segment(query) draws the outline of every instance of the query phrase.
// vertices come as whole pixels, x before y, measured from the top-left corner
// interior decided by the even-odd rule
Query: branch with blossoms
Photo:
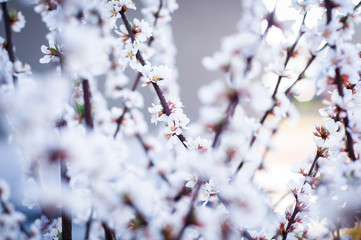
[[[283,71],[285,71],[287,67],[289,61],[294,54],[294,52],[299,41],[301,37],[304,33],[303,28],[304,28],[305,20],[307,15],[307,11],[303,16],[302,22],[297,36],[294,42],[291,47],[287,48],[286,57],[283,67]],[[263,115],[260,120],[260,124],[263,125],[268,115],[272,113],[274,108],[277,106],[277,102],[276,95],[282,79],[282,78],[286,76],[284,74],[280,73],[278,77],[276,85],[274,90],[272,94],[272,98],[275,102],[273,106],[268,110]],[[299,78],[295,81],[295,83],[302,79],[306,70],[312,62],[314,60],[310,60],[310,61],[306,66]],[[253,135],[251,140],[250,143],[251,148],[256,139],[256,135]]]
[[[123,110],[123,111],[122,115],[118,118],[117,123],[117,127],[114,134],[114,138],[116,137],[120,129],[122,123],[124,119],[125,114],[129,111],[129,109],[126,105]],[[159,6],[158,10],[154,15],[154,20],[153,27],[154,29],[157,25],[158,20],[160,12],[162,8],[163,4],[163,0],[160,0],[159,2]],[[134,91],[136,90],[139,84],[140,80],[141,76],[142,78],[142,74],[143,73],[139,72],[136,77],[131,90]],[[149,48],[154,40],[154,36],[152,36],[148,39],[147,46],[148,44]]]
[[[361,47],[351,42],[359,16],[359,5],[352,1],[328,0],[321,1],[293,0],[289,7],[298,12],[300,26],[294,31],[291,21],[280,21],[279,11],[284,3],[280,2],[270,11],[263,0],[241,1],[242,14],[236,32],[222,40],[220,50],[202,60],[208,70],[220,70],[224,77],[201,87],[198,92],[202,105],[199,120],[190,124],[179,98],[175,53],[170,22],[173,12],[182,5],[173,0],[142,0],[141,6],[130,0],[76,1],[36,0],[35,9],[49,30],[41,50],[44,56],[38,61],[43,64],[58,61],[58,68],[47,74],[30,74],[30,69],[16,59],[12,61],[4,38],[0,38],[3,46],[0,50],[1,75],[5,80],[0,83],[0,149],[6,149],[5,157],[20,163],[24,173],[24,193],[23,204],[34,209],[35,220],[27,219],[10,204],[8,186],[0,179],[0,228],[0,232],[10,239],[31,237],[35,239],[166,239],[309,239],[322,236],[326,239],[355,238],[359,230],[360,192],[361,107],[360,58]],[[314,133],[316,155],[295,169],[303,178],[298,184],[291,180],[288,187],[295,202],[279,214],[267,188],[257,183],[257,172],[260,167],[267,169],[268,154],[274,145],[273,137],[282,126],[280,122],[296,113],[297,107],[293,100],[297,97],[296,89],[305,79],[314,81],[323,102],[327,106],[319,110],[323,120]],[[137,89],[139,85],[153,88],[158,102],[146,105],[142,95]],[[20,12],[12,20],[9,12],[12,31],[23,27]],[[153,138],[148,128],[149,123],[165,125],[158,130],[158,138]],[[128,19],[130,10],[141,11],[145,19]],[[127,66],[137,74],[133,82],[128,85]],[[150,116],[148,123],[140,110],[146,106]],[[320,21],[309,24],[313,14],[318,14]],[[315,232],[311,219],[324,228]],[[72,231],[73,226],[82,228],[84,236]],[[277,43],[272,39],[275,33],[280,34]],[[271,89],[267,83],[272,81],[276,84]],[[13,76],[17,77],[17,85],[13,84]],[[183,146],[174,147],[180,140]],[[291,137],[288,142],[296,143]]]
[[[165,133],[168,142],[175,134],[181,142],[187,149],[186,139],[181,132],[182,127],[183,124],[187,124],[189,120],[185,116],[182,112],[174,111],[177,109],[170,109],[169,105],[173,103],[167,102],[160,87],[158,85],[160,81],[164,81],[166,79],[162,76],[164,73],[162,68],[157,68],[161,71],[158,73],[156,69],[151,69],[147,68],[146,63],[142,56],[141,52],[138,50],[135,55],[137,59],[145,69],[143,69],[143,74],[144,74],[151,79],[142,85],[145,86],[152,85],[155,90],[157,95],[159,99],[165,115],[169,117],[172,113],[174,117],[175,115],[179,114],[179,119],[176,118],[173,120],[168,121],[168,125],[174,125],[170,127],[171,131],[170,133]],[[125,14],[126,8],[123,8],[120,12],[123,22],[127,30],[132,43],[135,44],[135,36],[133,31]]]
[[[12,32],[20,32],[20,31],[25,25],[25,21],[24,17],[21,12],[16,12],[16,10],[14,9],[8,10],[7,2],[5,1],[1,3],[1,5],[3,14],[4,22],[5,27],[6,41],[2,43],[3,46],[7,51],[9,58],[9,59],[13,66],[12,67],[12,78],[13,84],[17,84],[17,75],[19,72],[26,71],[25,69],[30,67],[21,64],[15,57],[14,47],[13,40]]]

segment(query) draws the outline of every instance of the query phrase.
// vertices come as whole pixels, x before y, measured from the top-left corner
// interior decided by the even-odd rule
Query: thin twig
[[[109,228],[109,226],[104,222],[102,222],[102,226],[104,230],[105,236],[105,240],[115,240],[115,234],[113,230]]]
[[[69,209],[66,211],[63,204],[61,212],[62,218],[62,239],[65,240],[72,240],[72,217],[71,213]],[[65,190],[63,185],[68,185],[70,180],[70,178],[67,174],[67,170],[68,171],[65,159],[60,159],[61,172],[62,188],[63,188],[62,191],[64,191]],[[64,194],[63,197],[64,199]]]
[[[226,110],[225,116],[223,120],[217,125],[215,135],[212,146],[212,148],[216,147],[219,142],[219,138],[224,129],[226,128],[229,123],[230,118],[232,117],[237,106],[239,101],[237,92],[235,94],[231,96],[229,100],[229,104]]]
[[[92,206],[91,211],[89,218],[86,223],[86,229],[85,236],[84,240],[88,240],[90,236],[90,232],[93,218],[93,212],[94,210]]]

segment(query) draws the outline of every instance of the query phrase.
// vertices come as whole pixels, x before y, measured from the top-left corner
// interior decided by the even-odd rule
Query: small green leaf
[[[75,102],[76,106],[76,110],[79,115],[83,116],[85,111],[85,106],[84,105],[77,102],[77,101]]]

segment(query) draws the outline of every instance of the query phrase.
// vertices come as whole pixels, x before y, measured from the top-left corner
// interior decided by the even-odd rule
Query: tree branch
[[[91,129],[95,128],[94,127],[91,111],[91,94],[90,90],[89,81],[86,79],[82,79],[83,94],[84,104],[84,115],[86,126]]]
[[[168,117],[171,113],[168,104],[164,96],[162,91],[158,85],[156,83],[152,82],[152,85],[155,90],[158,97],[165,113]],[[135,40],[135,36],[132,30],[128,20],[125,14],[125,10],[121,10],[120,13],[123,21],[128,32],[129,36],[133,43]],[[140,51],[139,49],[136,55],[136,56],[139,61],[143,66],[146,64],[145,61],[142,56]],[[181,135],[177,135],[177,136],[182,143],[185,148],[188,148],[186,144],[185,145],[186,140],[183,134],[179,134]]]
[[[7,6],[7,2],[2,2],[1,4],[3,12],[3,15],[5,27],[6,41],[6,45],[5,47],[8,53],[10,61],[14,64],[15,62],[15,58],[14,47],[12,37],[11,23],[9,14]],[[17,77],[12,72],[13,79],[13,83],[16,84],[17,82]],[[15,66],[12,66],[12,70],[14,67]]]

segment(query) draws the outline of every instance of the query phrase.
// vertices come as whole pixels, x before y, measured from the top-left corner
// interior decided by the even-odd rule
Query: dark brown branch
[[[6,41],[6,45],[5,47],[8,53],[10,61],[14,64],[15,62],[15,58],[14,47],[12,37],[11,22],[7,6],[7,2],[2,2],[4,3],[1,3],[2,8],[5,27]],[[17,77],[16,77],[13,72],[13,83],[16,84],[17,82]]]
[[[94,126],[91,111],[91,94],[90,89],[89,82],[87,79],[83,79],[82,82],[83,90],[84,108],[84,117],[86,125],[88,128],[93,129]]]
[[[104,230],[105,236],[105,240],[115,240],[115,234],[113,230],[109,228],[109,226],[104,222],[102,222],[102,226]]]
[[[62,217],[62,239],[65,240],[72,240],[72,217],[71,212],[65,210],[64,206],[63,204],[61,213]],[[70,179],[68,175],[67,174],[67,167],[65,159],[60,159],[61,172],[62,188],[63,188],[62,191],[64,192],[65,185],[67,186],[69,183]],[[64,193],[62,197],[63,198],[65,198]]]
[[[92,223],[93,217],[93,208],[92,206],[91,212],[89,218],[86,223],[86,227],[85,236],[84,240],[88,240],[90,236],[90,231]]]
[[[345,129],[346,141],[346,150],[351,160],[355,162],[356,158],[353,146],[353,139],[351,134],[349,131],[349,121],[347,113],[346,115],[343,119],[343,124]],[[336,82],[339,95],[343,98],[344,97],[344,93],[343,91],[344,85],[342,79],[341,72],[340,74],[340,69],[337,67],[335,70],[335,82]],[[342,111],[339,106],[340,111]]]
[[[329,24],[332,20],[332,10],[334,7],[334,5],[331,0],[325,0],[324,3],[325,3],[326,13],[327,24]]]

